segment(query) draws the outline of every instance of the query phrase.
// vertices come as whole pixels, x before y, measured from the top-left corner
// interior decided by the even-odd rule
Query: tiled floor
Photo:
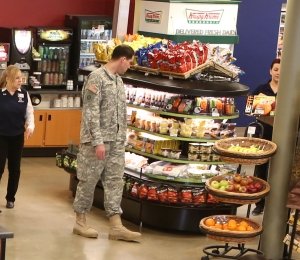
[[[205,245],[220,244],[201,235],[189,234],[168,233],[146,228],[142,228],[143,240],[141,244],[107,240],[108,222],[102,210],[94,208],[88,217],[89,224],[102,233],[98,239],[88,239],[72,234],[74,218],[72,207],[73,198],[68,190],[69,176],[65,171],[56,167],[54,158],[24,158],[22,164],[22,171],[20,185],[14,209],[5,209],[5,193],[8,174],[4,174],[0,187],[0,221],[0,225],[14,232],[15,237],[7,241],[6,260],[165,260],[169,259],[176,260],[200,260],[202,255],[202,249]],[[138,227],[128,222],[123,222],[135,231]],[[239,215],[245,216],[245,206],[239,209]],[[257,239],[246,246],[257,247]],[[252,218],[261,223],[262,216]]]

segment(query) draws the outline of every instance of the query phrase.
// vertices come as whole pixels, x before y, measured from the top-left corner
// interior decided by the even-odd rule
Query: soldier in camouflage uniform
[[[77,156],[78,167],[77,168],[77,176],[79,180],[74,204],[74,208],[76,215],[76,222],[72,232],[85,237],[98,237],[98,232],[94,229],[86,225],[85,213],[91,210],[96,185],[101,178],[104,189],[104,205],[110,224],[109,238],[131,241],[136,241],[140,238],[141,234],[137,232],[132,232],[125,228],[122,224],[120,216],[123,213],[120,207],[123,189],[123,178],[125,159],[126,120],[127,120],[125,91],[121,77],[118,75],[125,73],[129,67],[133,59],[134,52],[131,47],[124,45],[120,45],[115,48],[112,54],[112,59],[105,65],[91,73],[85,83],[82,92],[83,104],[79,152]]]

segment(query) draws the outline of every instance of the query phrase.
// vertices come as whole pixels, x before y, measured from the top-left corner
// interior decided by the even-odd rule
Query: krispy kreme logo
[[[160,24],[162,15],[162,11],[152,11],[145,9],[145,22],[150,23]]]
[[[189,24],[219,24],[221,20],[224,10],[203,11],[198,10],[186,9],[186,14],[187,20]]]

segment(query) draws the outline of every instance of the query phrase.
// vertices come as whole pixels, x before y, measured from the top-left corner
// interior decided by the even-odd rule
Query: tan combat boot
[[[125,228],[122,224],[121,220],[120,215],[117,214],[109,218],[110,225],[109,236],[108,238],[112,240],[117,240],[134,241],[139,242],[139,241],[141,237],[141,233],[137,232],[133,232]]]
[[[87,227],[85,214],[77,213],[76,214],[76,222],[73,228],[73,233],[76,234],[80,235],[84,237],[91,238],[97,238],[98,236],[98,232],[94,229],[88,226]]]

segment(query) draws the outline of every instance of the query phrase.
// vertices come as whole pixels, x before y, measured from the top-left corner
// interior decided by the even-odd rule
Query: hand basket
[[[254,181],[258,181],[263,184],[263,188],[264,189],[259,192],[254,193],[250,193],[232,192],[216,189],[211,186],[211,182],[215,180],[219,181],[231,175],[219,175],[221,176],[217,176],[213,177],[206,181],[206,185],[205,187],[208,192],[215,197],[218,201],[226,203],[239,204],[239,205],[246,204],[250,204],[258,202],[261,198],[265,197],[270,191],[270,185],[265,181],[256,177],[252,177]]]
[[[213,239],[228,242],[245,242],[250,240],[261,234],[263,231],[262,226],[252,220],[248,218],[238,217],[234,215],[213,215],[215,216],[210,216],[202,219],[200,222],[199,226],[202,231],[207,234],[207,236]],[[238,223],[242,221],[246,221],[248,223],[252,226],[254,230],[252,231],[239,231],[225,230],[219,229],[212,227],[206,225],[205,222],[208,218],[229,220],[234,219]]]
[[[258,160],[267,158],[271,157],[275,153],[277,149],[277,145],[274,143],[270,141],[263,139],[258,138],[242,137],[237,137],[233,138],[228,138],[216,141],[214,147],[215,152],[222,156],[227,157],[239,158],[252,160],[254,159],[258,159]],[[249,152],[250,153],[244,153],[236,151],[228,151],[228,148],[233,145],[238,145],[241,147],[249,147],[253,145],[260,147],[262,150],[253,153]]]

